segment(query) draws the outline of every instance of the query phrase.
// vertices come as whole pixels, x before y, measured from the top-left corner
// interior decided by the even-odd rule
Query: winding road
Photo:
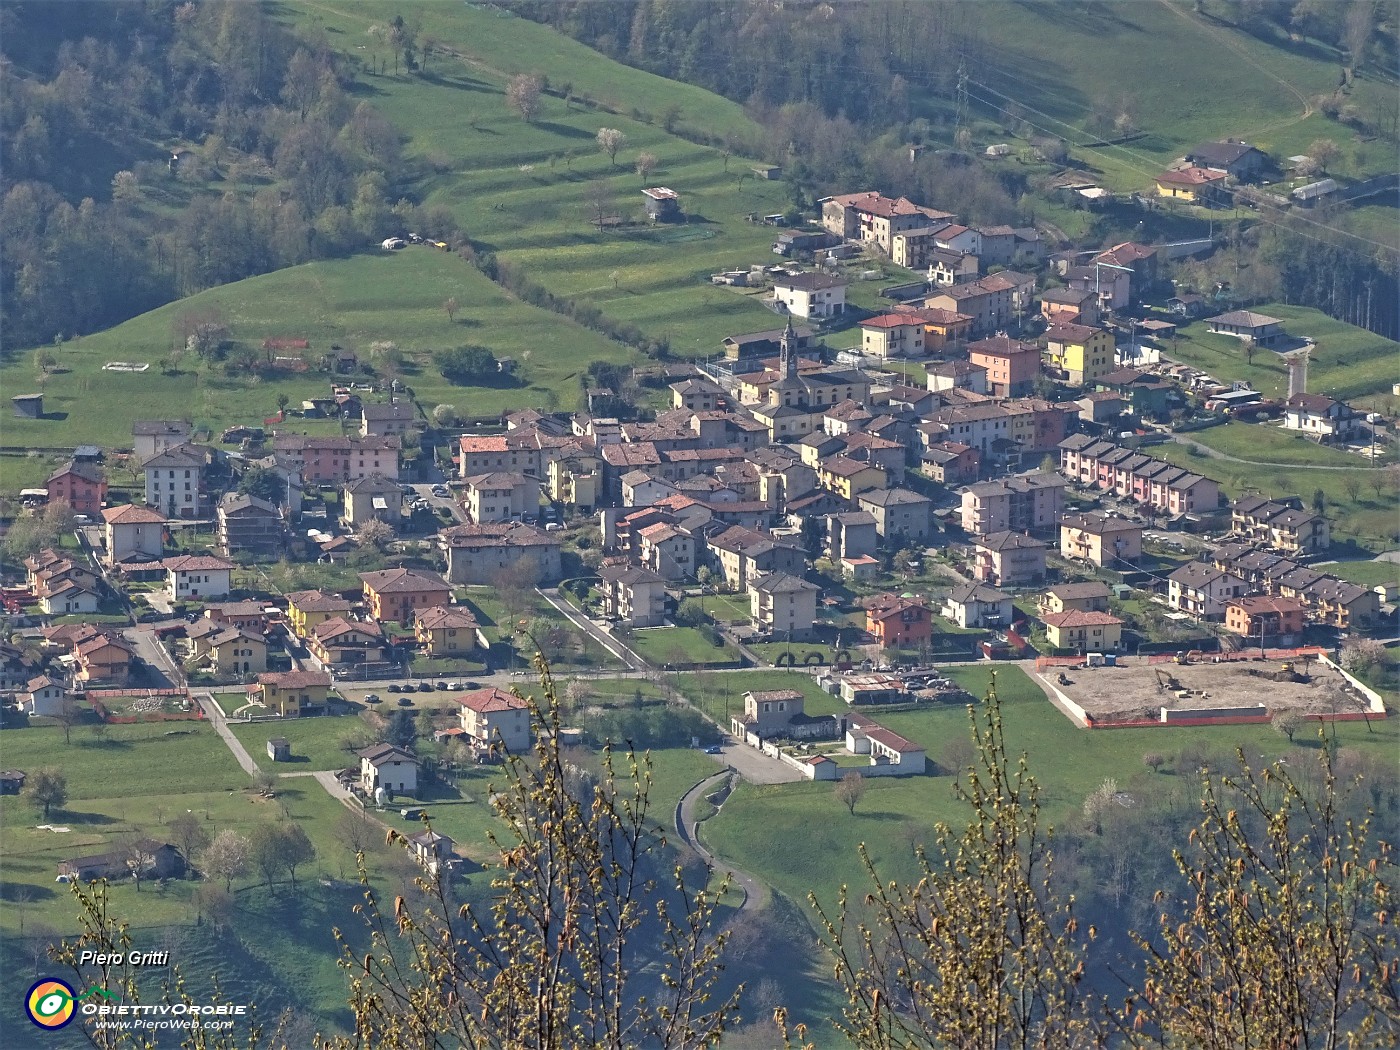
[[[699,825],[694,814],[697,803],[736,775],[725,769],[698,783],[685,793],[677,804],[675,818],[678,834],[713,870],[729,876],[732,884],[742,890],[745,897],[736,910],[742,910],[751,906],[755,910],[761,910],[769,902],[766,887],[755,877],[717,858],[700,840],[698,834]]]

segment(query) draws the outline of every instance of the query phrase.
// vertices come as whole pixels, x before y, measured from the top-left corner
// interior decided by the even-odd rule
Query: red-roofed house
[[[1115,651],[1121,647],[1121,634],[1123,621],[1110,613],[1078,610],[1069,610],[1063,612],[1045,614],[1042,618],[1046,626],[1048,643],[1055,648],[1085,652]]]
[[[1305,605],[1300,599],[1278,596],[1251,596],[1231,600],[1226,604],[1225,629],[1264,645],[1288,646],[1294,644],[1304,629],[1305,617]]]
[[[291,671],[287,672],[266,672],[258,675],[257,683],[249,688],[250,695],[256,693],[267,710],[278,712],[283,717],[294,717],[324,713],[332,679],[328,673],[317,671]]]
[[[1186,167],[1181,169],[1165,171],[1155,178],[1158,195],[1167,198],[1183,200],[1194,203],[1206,201],[1225,185],[1226,172],[1199,167]]]
[[[859,323],[862,334],[862,351],[865,355],[880,358],[923,356],[925,352],[924,323],[915,313],[887,313],[870,318]]]
[[[126,561],[147,562],[160,560],[163,550],[165,516],[149,507],[128,504],[103,510],[107,558],[109,564],[118,564]]]
[[[519,697],[494,687],[489,687],[454,698],[461,707],[461,724],[465,735],[479,754],[484,754],[495,745],[502,746],[509,754],[522,755],[529,751],[531,744],[530,712],[527,703]]]
[[[360,573],[366,603],[375,620],[405,623],[413,622],[416,610],[447,604],[451,593],[449,586],[437,574],[403,568]]]
[[[231,589],[231,572],[236,566],[234,562],[213,555],[184,555],[165,559],[162,563],[167,573],[169,590],[175,601],[190,598],[216,599],[228,596]]]
[[[433,656],[469,654],[479,647],[485,649],[490,646],[474,616],[463,607],[443,605],[418,610],[415,625],[415,638],[426,653]]]

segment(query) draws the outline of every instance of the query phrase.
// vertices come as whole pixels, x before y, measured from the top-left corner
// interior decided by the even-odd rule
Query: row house
[[[975,482],[980,475],[981,457],[978,450],[964,444],[948,441],[936,441],[930,443],[921,456],[921,471],[924,475],[941,484],[951,487]]]
[[[1231,535],[1293,555],[1305,555],[1321,553],[1330,547],[1330,523],[1324,516],[1304,510],[1301,498],[1291,496],[1275,499],[1258,496],[1238,498],[1231,506]]]
[[[443,531],[439,536],[447,557],[447,578],[454,585],[468,584],[477,585],[491,584],[505,572],[529,578],[530,583],[558,582],[562,574],[561,562],[562,542],[552,533],[520,522],[457,526]]]
[[[526,514],[537,514],[540,506],[540,481],[515,472],[502,471],[470,476],[466,480],[463,504],[471,521],[478,523],[501,522],[519,518]]]
[[[755,578],[771,573],[778,572],[801,576],[806,571],[807,559],[806,551],[796,542],[740,526],[733,526],[706,537],[707,548],[718,562],[728,590],[744,592]]]
[[[459,476],[464,478],[496,471],[505,471],[540,476],[541,453],[537,445],[524,435],[511,433],[502,435],[480,436],[463,435],[458,441]]]
[[[337,594],[329,594],[320,590],[304,590],[288,594],[288,621],[296,637],[306,640],[319,624],[331,618],[348,614],[355,604]]]
[[[273,449],[279,461],[299,471],[304,482],[318,484],[340,484],[376,474],[397,480],[400,473],[400,439],[396,436],[331,436],[277,435],[273,441]]]
[[[1059,443],[1060,473],[1072,482],[1139,502],[1169,516],[1212,512],[1219,507],[1219,486],[1214,480],[1162,462],[1144,454],[1078,433]]]
[[[888,257],[894,252],[894,237],[909,230],[946,224],[953,216],[948,213],[918,205],[904,197],[887,198],[877,192],[869,191],[827,198],[822,201],[822,224],[829,232],[846,240],[855,240],[875,245]]]
[[[1251,590],[1301,601],[1308,620],[1344,630],[1374,621],[1380,614],[1380,595],[1376,590],[1337,579],[1327,573],[1301,565],[1292,560],[1270,552],[1255,549],[1242,542],[1220,545],[1214,556],[1215,567],[1246,579]]]
[[[961,523],[964,530],[975,537],[1005,531],[1045,531],[1054,527],[1062,515],[1065,479],[1053,474],[1031,474],[975,484],[964,490],[961,499]]]
[[[893,308],[895,313],[917,316],[924,326],[924,346],[927,353],[940,353],[949,348],[960,346],[969,338],[974,318],[970,315],[936,307],[901,304]]]
[[[926,353],[923,322],[916,315],[900,313],[886,313],[862,321],[859,326],[862,334],[861,351],[865,356],[878,358],[883,361],[892,358],[921,357]]]
[[[28,588],[38,597],[41,610],[48,615],[67,615],[97,612],[100,604],[103,587],[97,575],[86,564],[66,557],[50,549],[46,549],[25,561]]]
[[[1305,604],[1298,599],[1261,595],[1238,598],[1227,603],[1224,624],[1226,629],[1260,645],[1291,646],[1299,641],[1305,625]]]
[[[1174,571],[1168,578],[1168,604],[1171,609],[1194,616],[1198,620],[1220,621],[1224,618],[1226,605],[1229,601],[1243,597],[1248,593],[1249,586],[1244,580],[1209,563],[1197,561],[1189,563]]]

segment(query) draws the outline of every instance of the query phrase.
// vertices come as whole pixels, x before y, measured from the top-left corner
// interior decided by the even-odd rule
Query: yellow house
[[[1047,640],[1052,647],[1086,653],[1091,652],[1115,652],[1121,647],[1122,620],[1108,613],[1090,611],[1070,610],[1064,612],[1047,614],[1042,617],[1047,629]]]
[[[465,609],[455,606],[436,606],[431,608],[419,610],[415,623],[415,638],[424,651],[432,656],[469,654],[479,646],[484,649],[489,646],[474,617]]]
[[[822,427],[823,414],[820,408],[810,409],[793,405],[775,405],[770,403],[754,406],[753,418],[768,430],[770,441],[774,443],[785,443],[799,439]]]
[[[293,671],[258,674],[257,685],[250,688],[250,693],[258,693],[262,703],[271,711],[276,711],[283,717],[296,717],[324,712],[331,685],[330,676],[323,672]]]
[[[318,590],[307,590],[288,594],[288,620],[296,637],[307,639],[319,624],[333,617],[346,615],[352,608],[353,603],[336,595],[330,595]]]
[[[888,487],[888,475],[884,468],[842,455],[836,455],[830,457],[821,464],[818,473],[820,485],[848,500],[853,499],[856,494],[874,489],[884,489]]]
[[[566,458],[551,460],[548,466],[548,490],[550,499],[554,502],[590,511],[597,506],[599,494],[601,470],[601,461],[598,457],[589,455],[574,455]]]
[[[1228,173],[1198,167],[1188,167],[1165,172],[1154,179],[1159,197],[1195,202],[1202,201],[1209,197],[1219,188],[1224,186]]]
[[[1063,373],[1063,378],[1072,385],[1084,385],[1101,376],[1115,370],[1115,341],[1112,333],[1104,329],[1074,324],[1051,325],[1046,334],[1045,363],[1052,369]]]
[[[244,628],[228,627],[207,639],[207,647],[213,658],[218,676],[235,677],[266,672],[266,662],[267,645],[262,636]]]

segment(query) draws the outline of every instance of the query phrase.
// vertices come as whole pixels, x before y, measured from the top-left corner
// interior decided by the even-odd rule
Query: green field
[[[217,374],[188,353],[180,362],[181,375],[163,376],[155,363],[169,355],[174,320],[189,311],[220,311],[235,340],[257,347],[268,337],[309,338],[313,358],[335,343],[352,347],[367,358],[371,341],[393,341],[411,358],[403,377],[426,412],[439,403],[453,403],[461,414],[481,415],[552,402],[571,408],[579,396],[578,374],[594,359],[618,362],[636,359],[632,351],[557,315],[511,299],[477,270],[454,256],[423,247],[414,249],[303,265],[210,290],[143,315],[107,331],[68,342],[54,350],[61,371],[43,383],[46,419],[5,422],[6,445],[64,446],[90,441],[108,447],[130,447],[132,420],[184,414],[215,433],[235,423],[256,424],[276,411],[276,394],[285,393],[296,406],[303,398],[328,394],[331,377],[313,372],[265,382]],[[452,386],[433,369],[427,357],[434,350],[475,342],[489,345],[497,355],[518,360],[522,385],[493,388]],[[34,371],[24,356],[0,366],[0,385],[15,390],[35,388]],[[153,368],[137,375],[101,370],[111,360],[150,362]],[[338,423],[292,419],[295,429],[338,430]],[[458,299],[462,311],[450,322],[441,305],[450,296]]]
[[[1338,60],[1335,53],[1310,41],[1293,46],[1281,37],[1268,41],[1231,27],[1232,11],[1223,3],[1206,0],[1204,18],[1187,2],[1088,4],[1023,4],[1004,1],[982,4],[984,30],[993,41],[984,63],[972,71],[969,92],[974,103],[1009,108],[1036,127],[1035,134],[1052,134],[1077,143],[1093,138],[1082,130],[1087,116],[1102,104],[1118,109],[1124,100],[1143,135],[1124,145],[1075,150],[1077,160],[1103,170],[1106,184],[1118,190],[1141,189],[1163,166],[1199,142],[1230,137],[1246,139],[1277,158],[1301,153],[1317,138],[1330,137],[1347,147],[1358,140],[1356,133],[1312,110],[1311,99],[1336,89]],[[1345,176],[1391,171],[1393,150],[1345,149],[1337,171]],[[1363,72],[1348,101],[1366,109],[1394,86]],[[1005,127],[1016,122],[1001,114]]]
[[[1316,344],[1309,363],[1308,390],[1348,401],[1368,395],[1389,395],[1400,358],[1400,344],[1336,320],[1315,309],[1268,302],[1250,309],[1285,321],[1289,335],[1313,338]],[[1287,394],[1287,369],[1280,356],[1263,348],[1256,350],[1252,365],[1248,361],[1240,340],[1207,332],[1203,321],[1180,328],[1179,337],[1166,352],[1171,358],[1204,370],[1222,382],[1249,380],[1255,388],[1271,398]]]
[[[1259,464],[1298,466],[1364,471],[1385,469],[1371,466],[1367,460],[1342,450],[1320,445],[1296,431],[1290,431],[1273,424],[1255,424],[1239,422],[1230,423],[1183,436],[1226,455]],[[1309,475],[1300,472],[1298,485],[1304,485]]]
[[[675,626],[635,630],[626,643],[651,663],[658,665],[703,664],[722,664],[739,661],[741,655],[726,643],[717,647],[704,637],[697,628]]]
[[[1318,570],[1341,579],[1368,586],[1391,585],[1400,585],[1400,563],[1389,561],[1339,561],[1317,566]]]
[[[829,903],[844,882],[857,891],[866,884],[855,849],[863,841],[887,879],[913,875],[913,845],[929,841],[934,821],[963,819],[944,764],[967,737],[967,713],[960,705],[943,707],[878,713],[880,723],[927,746],[930,760],[940,765],[936,776],[871,779],[853,817],[835,797],[830,783],[803,783],[761,787],[743,784],[705,828],[706,841],[719,856],[753,873],[795,901],[803,901],[810,890]],[[1194,778],[1176,774],[1170,761],[1189,746],[1223,756],[1242,745],[1252,758],[1280,756],[1289,750],[1288,742],[1268,726],[1115,730],[1090,732],[1078,729],[1048,703],[1019,668],[1009,666],[998,669],[998,690],[1003,704],[1007,743],[1013,754],[1025,750],[1042,787],[1046,815],[1055,825],[1076,819],[1085,796],[1107,777],[1116,777],[1121,790],[1163,797],[1169,794],[1188,807],[1198,791]],[[1389,757],[1400,742],[1400,728],[1393,719],[1374,726],[1338,726],[1342,746]],[[989,671],[978,667],[956,667],[950,675],[978,696]],[[1168,755],[1167,775],[1149,773],[1141,757],[1150,750]]]
[[[1315,492],[1322,489],[1326,502],[1325,512],[1332,523],[1334,545],[1350,540],[1362,548],[1351,555],[1334,551],[1335,556],[1358,557],[1392,548],[1400,541],[1395,512],[1397,496],[1394,477],[1384,468],[1338,466],[1334,461],[1313,460],[1319,469],[1298,469],[1298,464],[1277,459],[1278,466],[1261,466],[1208,457],[1179,443],[1169,443],[1152,447],[1154,456],[1215,479],[1231,499],[1251,492],[1274,496],[1297,495],[1310,505]],[[1189,434],[1190,438],[1217,447],[1216,443],[1249,453],[1251,458],[1266,459],[1260,450],[1268,447],[1270,428],[1241,423],[1229,423],[1224,426]],[[1311,451],[1328,457],[1345,454],[1311,445]],[[1288,451],[1296,455],[1297,447],[1289,446]],[[1288,436],[1280,436],[1280,441],[1293,441]],[[1346,457],[1357,464],[1362,460]]]

